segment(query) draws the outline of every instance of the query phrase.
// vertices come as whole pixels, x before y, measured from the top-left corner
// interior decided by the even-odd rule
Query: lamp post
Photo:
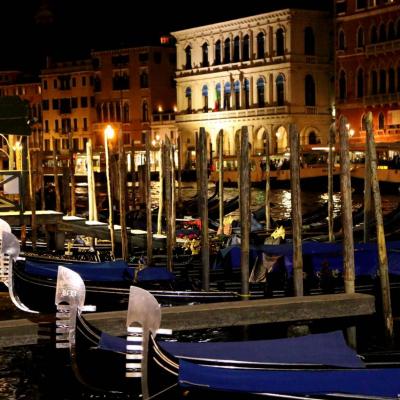
[[[111,189],[110,176],[109,156],[108,141],[109,139],[113,138],[115,132],[111,125],[107,125],[104,131],[105,148],[106,170],[107,191],[108,197],[109,219],[109,225],[111,244],[111,253],[113,258],[115,254],[115,243],[114,232],[113,213],[113,209]]]

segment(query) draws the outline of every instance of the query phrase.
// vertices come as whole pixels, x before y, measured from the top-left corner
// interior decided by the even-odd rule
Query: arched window
[[[224,62],[225,64],[230,63],[230,40],[228,37],[224,42]]]
[[[260,32],[257,36],[257,59],[264,58],[265,54],[265,36],[263,32]]]
[[[362,68],[361,67],[358,71],[357,76],[357,96],[358,98],[362,98],[364,95],[364,72]]]
[[[379,93],[381,94],[385,94],[386,92],[386,71],[384,70],[380,70],[379,73]]]
[[[313,77],[310,75],[306,75],[305,80],[305,105],[308,106],[314,106],[316,105],[315,84]]]
[[[238,80],[234,82],[234,93],[235,105],[235,109],[240,109],[240,83]]]
[[[249,36],[250,35],[245,35],[243,39],[243,49],[242,60],[244,61],[248,61],[250,58],[250,48],[249,41],[250,43]]]
[[[148,82],[148,73],[146,71],[142,71],[140,75],[140,88],[147,88],[149,87]]]
[[[339,97],[342,101],[343,100],[346,98],[346,76],[344,71],[341,71],[339,77]]]
[[[114,104],[112,101],[109,105],[110,115],[110,121],[113,122],[115,121]]]
[[[376,26],[372,26],[370,33],[370,43],[372,44],[376,44],[378,41],[378,37],[377,30]]]
[[[125,103],[123,107],[123,121],[124,123],[128,123],[130,121],[129,112],[129,104],[127,103]]]
[[[215,88],[216,96],[215,102],[214,111],[218,111],[220,110],[221,100],[221,84],[219,83],[217,83]]]
[[[117,103],[116,104],[116,121],[121,122],[121,103],[119,102]]]
[[[104,103],[102,107],[103,115],[103,121],[105,122],[109,122],[108,103]]]
[[[378,80],[377,73],[375,70],[371,72],[371,93],[372,95],[376,95],[378,92]]]
[[[148,111],[148,104],[146,100],[142,102],[142,120],[143,122],[147,122],[149,120]]]
[[[364,47],[364,29],[361,27],[360,26],[357,32],[357,47],[360,48]]]
[[[234,39],[233,57],[233,62],[239,62],[240,60],[240,40],[239,36],[236,36]]]
[[[220,65],[221,63],[221,42],[219,39],[215,44],[215,54],[214,65]]]
[[[258,107],[260,108],[265,106],[265,82],[263,78],[259,78],[257,81],[256,85],[257,87],[257,97]]]
[[[384,116],[382,112],[380,112],[378,118],[378,129],[382,130],[384,129],[385,121]]]
[[[395,72],[394,68],[390,68],[388,72],[388,92],[391,93],[395,93]]]
[[[205,42],[202,46],[202,67],[207,67],[209,66],[208,51],[208,44],[206,43]]]
[[[338,36],[338,49],[341,50],[345,50],[345,35],[343,30],[340,30]]]
[[[388,25],[388,40],[391,41],[396,39],[396,35],[393,21],[390,21]]]
[[[318,143],[317,138],[317,136],[315,132],[313,131],[311,131],[308,136],[308,144],[313,145],[313,144],[317,144]]]
[[[285,92],[284,88],[285,84],[285,79],[283,75],[281,74],[280,73],[276,79],[276,85],[277,101],[277,105],[279,106],[283,106],[285,102]]]
[[[226,82],[224,86],[224,110],[230,110],[231,89],[231,84],[230,82]]]
[[[397,92],[400,92],[400,65],[397,69]]]
[[[310,27],[306,27],[304,33],[304,51],[305,55],[315,55],[315,39],[313,29]]]
[[[192,109],[192,91],[190,87],[187,87],[185,91],[185,96],[187,100],[187,112],[190,113],[191,113]]]
[[[97,122],[103,122],[102,119],[101,105],[99,104],[97,104],[96,109],[97,118]]]
[[[192,69],[191,51],[191,47],[189,46],[188,45],[185,49],[186,61],[185,65],[185,69]]]
[[[250,106],[250,83],[248,79],[245,79],[243,84],[244,96],[245,107],[247,110]]]
[[[363,131],[366,131],[366,114],[363,114],[361,118],[361,126]]]
[[[367,7],[367,1],[365,0],[357,0],[356,5],[356,9],[363,9]]]
[[[208,87],[207,85],[203,85],[202,89],[203,105],[203,112],[208,112]]]
[[[385,42],[386,40],[386,26],[383,24],[381,24],[379,28],[379,42]]]
[[[276,54],[277,56],[281,56],[284,55],[285,50],[284,43],[284,32],[282,28],[279,28],[276,32]]]

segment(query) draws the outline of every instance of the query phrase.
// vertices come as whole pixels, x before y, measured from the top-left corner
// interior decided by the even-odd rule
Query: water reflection
[[[66,377],[65,366],[62,375],[64,390],[60,386],[60,376],[57,381],[53,381],[42,371],[52,370],[54,366],[46,357],[46,353],[37,345],[24,347],[0,349],[0,399],[14,400],[31,399],[67,400],[86,399],[124,399],[135,398],[135,396],[120,395],[114,394],[101,395],[84,390],[71,377]],[[282,189],[271,189],[271,214],[273,218],[278,219],[290,217],[291,209],[291,195],[290,190]],[[310,192],[302,191],[301,196],[303,213],[313,210],[327,200],[327,193],[323,191],[319,192]],[[397,195],[384,194],[382,198],[382,207],[385,214],[397,207],[399,199]],[[265,194],[264,190],[253,188],[251,194],[251,207],[253,211],[264,204]],[[196,183],[184,183],[182,190],[182,199],[187,199],[196,195]],[[158,203],[159,186],[157,182],[152,182],[152,202],[156,207]],[[238,192],[237,188],[226,188],[224,192],[225,200],[234,197]],[[353,193],[353,204],[357,206],[362,204],[363,197],[362,193]],[[340,211],[340,193],[336,192],[334,196],[335,214]],[[188,339],[200,341],[209,339],[211,333],[206,333],[203,338],[200,332]],[[214,185],[209,185],[209,196],[215,191]],[[213,330],[212,336],[217,337],[218,332]],[[232,214],[238,216],[238,210]]]

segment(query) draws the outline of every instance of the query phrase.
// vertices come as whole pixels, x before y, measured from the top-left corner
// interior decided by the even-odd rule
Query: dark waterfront
[[[111,393],[105,395],[92,392],[81,387],[71,375],[67,364],[54,362],[47,350],[42,344],[33,346],[13,347],[0,349],[0,399],[14,400],[33,399],[65,400],[84,399],[131,399],[138,397]],[[179,338],[185,340],[199,341],[210,340],[216,341],[225,339],[236,340],[243,336],[243,330],[237,328],[226,330],[212,330],[188,333]],[[272,210],[272,216],[277,219],[291,216],[290,189],[273,189],[271,194]],[[303,212],[310,212],[326,200],[326,194],[316,191],[302,191]],[[272,333],[265,327],[252,327],[246,333],[246,337],[255,339],[268,338]],[[394,194],[382,194],[382,201],[385,214],[397,206],[398,196]],[[252,209],[258,208],[264,201],[264,191],[260,189],[252,189]],[[10,312],[6,307],[0,307],[1,313],[1,319],[26,318],[23,314]],[[195,184],[183,183],[183,194],[186,199],[195,193]],[[362,193],[353,193],[354,206],[362,203]],[[237,193],[237,188],[226,188],[225,197],[229,198]],[[340,199],[340,193],[334,193],[335,205],[337,210]],[[368,328],[368,321],[360,321],[361,331]],[[284,335],[287,327],[283,326],[275,333]],[[0,304],[8,303],[4,296],[0,296]],[[155,185],[153,192],[154,203],[157,196],[157,189]],[[339,326],[329,326],[332,330],[340,328]],[[375,342],[368,345],[375,346]]]

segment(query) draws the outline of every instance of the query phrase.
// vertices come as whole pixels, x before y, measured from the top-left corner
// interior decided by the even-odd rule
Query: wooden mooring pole
[[[223,129],[221,129],[218,134],[218,139],[219,143],[218,144],[219,166],[219,180],[218,185],[219,183],[219,221],[220,233],[223,234],[224,220],[224,181],[223,150],[224,142],[223,133]]]
[[[127,180],[125,150],[123,144],[123,136],[122,125],[118,135],[118,167],[119,189],[119,208],[121,233],[121,255],[124,261],[128,261],[128,240],[126,218],[127,209],[126,202],[126,192]]]
[[[393,322],[390,293],[390,288],[388,268],[388,262],[383,222],[381,200],[378,177],[377,176],[377,158],[372,123],[372,113],[368,112],[365,121],[367,135],[366,139],[370,155],[371,183],[375,208],[376,229],[378,250],[379,268],[379,272],[381,288],[383,314],[385,323],[385,333],[388,340],[393,342]]]
[[[165,200],[166,214],[167,236],[167,267],[169,271],[173,272],[173,246],[174,248],[173,238],[172,227],[170,222],[172,218],[172,181],[171,176],[172,172],[171,157],[171,143],[168,137],[166,135],[165,142],[165,151],[164,155],[165,159]]]
[[[68,136],[69,152],[69,166],[70,188],[70,215],[76,216],[76,208],[75,177],[74,163],[73,140],[73,135],[72,131],[70,131]]]
[[[250,250],[249,246],[250,232],[250,173],[249,150],[249,143],[248,130],[247,126],[243,126],[241,130],[240,139],[240,152],[237,154],[240,159],[239,179],[240,185],[240,215],[241,237],[241,292],[243,299],[247,299],[249,292],[249,256]]]
[[[341,208],[342,218],[343,240],[344,275],[344,285],[346,293],[355,293],[355,273],[354,250],[353,225],[352,216],[352,204],[351,187],[350,168],[349,149],[348,136],[347,119],[341,116],[339,129],[340,143],[340,152],[341,174],[340,178],[341,194]],[[347,329],[348,342],[351,347],[356,348],[356,331],[355,326]]]
[[[372,201],[371,166],[371,158],[370,147],[368,144],[368,132],[367,130],[366,147],[365,151],[364,170],[364,226],[363,239],[364,243],[369,241],[371,231],[372,213],[373,206]],[[373,133],[372,136],[373,139]]]
[[[52,143],[53,151],[52,149],[53,161],[53,165],[54,185],[55,193],[56,207],[56,211],[61,212],[61,202],[60,191],[58,175],[58,163],[57,154],[56,141],[53,137],[52,139]]]
[[[108,143],[109,136],[112,137],[114,133],[113,129],[109,124],[105,130],[104,134],[105,146],[106,175],[107,187],[108,203],[109,219],[108,217],[110,235],[111,247],[111,255],[114,259],[115,255],[115,236],[114,232],[113,209],[113,204],[111,187],[110,172],[110,161]]]
[[[210,268],[209,263],[209,248],[208,225],[208,184],[207,161],[207,141],[205,128],[201,127],[200,129],[198,142],[199,166],[200,179],[198,178],[200,189],[200,213],[202,229],[201,242],[202,275],[202,288],[205,290],[209,290],[209,272]]]
[[[270,154],[269,147],[270,145],[269,140],[269,136],[267,132],[265,132],[265,145],[264,143],[266,161],[265,168],[265,227],[267,231],[269,231],[271,226],[271,222],[270,215],[271,211],[270,204]]]
[[[32,247],[33,251],[36,251],[37,234],[36,211],[36,196],[35,198],[36,190],[36,183],[35,185],[36,180],[33,176],[32,165],[32,161],[34,157],[35,157],[30,148],[28,148],[28,166],[29,188],[30,199],[31,217],[31,237]],[[27,144],[29,147],[29,142],[27,139]]]
[[[163,213],[164,193],[164,186],[165,158],[165,146],[163,142],[161,142],[160,145],[160,160],[159,183],[159,202],[157,221],[157,234],[161,234],[162,232],[162,217]]]
[[[150,147],[151,139],[150,132],[146,132],[146,139],[145,146],[146,156],[146,160],[145,169],[146,167],[145,179],[146,191],[145,189],[146,213],[147,239],[147,264],[151,266],[153,255],[152,256],[153,249],[153,245],[152,240],[153,242],[152,221],[152,211],[151,204],[152,206],[151,195],[151,182],[150,159]]]
[[[335,240],[333,229],[333,216],[334,212],[333,193],[333,179],[334,163],[334,159],[335,131],[336,133],[335,123],[332,123],[329,130],[328,149],[328,234],[329,242],[334,242]]]
[[[95,221],[98,219],[96,199],[96,195],[95,182],[93,166],[93,158],[92,143],[90,138],[86,143],[86,147],[87,169],[88,191],[88,197],[89,219],[91,221]]]
[[[182,170],[181,155],[182,151],[181,144],[181,140],[180,136],[178,136],[177,141],[177,151],[178,155],[177,158],[177,168],[178,188],[178,204],[181,205],[182,203]]]
[[[300,177],[300,158],[299,153],[300,149],[299,142],[299,134],[295,124],[290,124],[289,127],[290,153],[290,165],[291,187],[292,222],[293,240],[293,266],[294,290],[295,296],[303,296],[303,269],[302,246],[302,223],[301,200]]]

